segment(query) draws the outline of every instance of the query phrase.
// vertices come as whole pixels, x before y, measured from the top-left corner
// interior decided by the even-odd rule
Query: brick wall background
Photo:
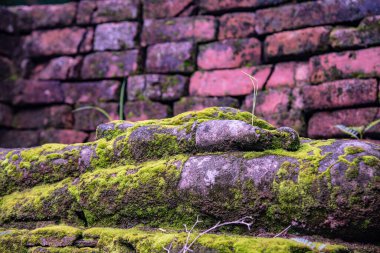
[[[84,105],[99,105],[116,119],[122,78],[127,77],[127,101],[124,107],[127,120],[138,120],[168,117],[186,111],[212,106],[229,106],[250,110],[252,86],[241,70],[254,75],[259,81],[260,88],[256,113],[277,126],[287,125],[295,128],[304,136],[315,138],[343,137],[334,124],[357,125],[367,124],[380,116],[379,88],[380,68],[380,15],[380,0],[321,0],[317,1],[261,0],[84,0],[56,5],[41,5],[0,8],[0,147],[27,147],[49,142],[71,143],[92,140],[96,125],[108,120],[96,111],[82,111],[73,114],[72,110]],[[380,139],[380,125],[371,130],[367,138]]]

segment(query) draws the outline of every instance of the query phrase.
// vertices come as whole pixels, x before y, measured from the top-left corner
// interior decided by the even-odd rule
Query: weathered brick
[[[299,62],[296,67],[295,74],[295,79],[296,85],[302,86],[310,83],[310,70],[308,62]]]
[[[146,19],[153,18],[166,18],[173,17],[177,16],[193,6],[192,2],[194,2],[191,0],[144,0],[144,18]]]
[[[34,68],[32,78],[42,80],[63,80],[78,77],[78,69],[80,65],[82,58],[78,57],[74,58],[74,57],[63,56],[61,57],[55,58],[51,60],[46,64],[42,64],[38,65]]]
[[[17,18],[16,14],[12,12],[7,8],[1,8],[0,6],[0,31],[3,31],[9,33],[14,33],[17,29]]]
[[[95,34],[95,38],[94,49],[98,51],[111,50],[123,50],[135,47],[135,38],[137,34],[137,22],[121,22],[119,23],[113,23],[101,24],[96,27]]]
[[[40,28],[47,28],[60,26],[67,26],[73,24],[76,12],[76,3],[65,3],[67,4],[47,5],[18,6],[7,8],[17,16],[17,30],[25,31]]]
[[[157,102],[145,101],[136,101],[134,102],[127,102],[124,107],[124,111],[126,119],[126,120],[131,121],[138,121],[150,119],[160,119],[168,117],[168,106],[161,104]]]
[[[144,21],[144,24],[142,38],[142,45],[148,45],[165,42],[172,42],[188,40],[193,40],[197,42],[203,42],[212,40],[216,38],[216,22],[213,16],[199,16],[197,17],[185,17],[166,19],[158,20],[148,19]]]
[[[294,87],[295,85],[295,72],[297,67],[297,63],[295,62],[289,62],[285,63],[280,63],[276,64],[274,70],[267,83],[266,87],[269,88],[276,88],[286,86],[290,87]]]
[[[239,102],[237,99],[230,97],[218,97],[220,98],[212,97],[184,97],[179,100],[180,101],[174,103],[174,115],[177,115],[184,112],[191,111],[201,110],[208,107],[215,107],[213,106],[222,107],[229,107],[238,108],[239,106]]]
[[[331,31],[331,27],[316,27],[314,28],[309,28],[293,31],[283,32],[274,34],[267,37],[265,41],[265,55],[267,59],[279,58],[279,57],[313,53],[324,50],[328,50],[329,32]]]
[[[195,45],[190,42],[180,42],[176,43],[166,43],[158,44],[148,47],[147,54],[146,71],[156,73],[181,72],[190,72],[194,71],[195,66],[194,65]]]
[[[337,108],[349,106],[355,106],[376,103],[378,96],[377,92],[378,86],[376,79],[363,80],[357,79],[349,79],[345,80],[324,83],[316,86],[305,86],[303,89],[303,93],[305,108],[310,110],[323,109]]]
[[[249,37],[256,34],[255,27],[256,21],[256,17],[254,13],[249,12],[245,13],[232,13],[226,14],[220,17],[219,22],[220,23],[219,28],[219,34],[218,36],[219,40],[230,38],[242,38]]]
[[[63,105],[59,106],[55,106],[33,109],[27,109],[18,111],[14,116],[13,121],[13,127],[20,129],[32,129],[53,127],[58,128],[72,128],[73,124],[72,108],[70,106]]]
[[[375,16],[373,17],[368,17],[364,19],[357,28],[338,28],[334,29],[330,35],[330,44],[335,48],[344,48],[356,46],[360,46],[364,47],[380,43],[380,16]]]
[[[127,50],[129,51],[113,52],[98,52],[88,55],[84,57],[83,63],[81,71],[81,77],[84,79],[102,78],[106,78],[123,77],[137,71],[138,66],[137,62],[138,58],[138,50]]]
[[[128,87],[127,92],[128,96],[128,100],[132,101],[139,100],[147,98],[154,101],[172,101],[180,99],[185,93],[188,81],[188,78],[180,75],[162,75],[152,74],[150,75],[145,75],[133,76],[128,78]]]
[[[88,109],[90,110],[83,110],[74,112],[74,128],[78,130],[90,131],[94,131],[99,124],[105,123],[109,121],[106,116],[99,112],[99,111],[92,109]],[[115,120],[118,119],[118,104],[116,103],[100,103],[95,105],[101,108],[107,112],[111,117],[111,118]],[[88,104],[83,104],[85,105],[77,105],[76,108],[80,108],[87,105]]]
[[[370,107],[368,108],[348,109],[332,111],[333,112],[318,112],[313,114],[308,123],[308,136],[312,138],[321,138],[342,137],[351,138],[345,134],[334,126],[340,124],[347,126],[366,126],[375,119],[380,117],[380,111],[379,107]],[[371,129],[370,133],[375,134],[375,133],[380,134],[380,129],[379,125]]]
[[[12,122],[12,110],[10,106],[3,104],[0,103],[0,126],[4,126],[8,127],[11,126]]]
[[[91,24],[92,22],[92,17],[93,13],[97,7],[97,1],[91,0],[81,0],[78,5],[78,9],[76,17],[76,23],[81,24]]]
[[[0,84],[0,102],[4,102],[9,103],[12,101],[13,94],[13,90],[15,86],[16,86],[15,81],[7,80],[5,81],[1,81]]]
[[[92,51],[93,47],[94,35],[94,29],[90,28],[88,28],[85,33],[84,36],[84,38],[82,42],[79,47],[79,50],[77,50],[81,53],[84,53]]]
[[[15,83],[13,90],[13,104],[17,105],[30,104],[41,104],[60,103],[64,102],[63,94],[60,86],[59,82],[53,81],[46,81],[24,80],[20,80]]]
[[[37,131],[30,131],[8,130],[0,130],[0,147],[5,148],[23,148],[37,146],[39,143],[39,132]]]
[[[257,23],[256,30],[258,34],[264,34],[304,27],[321,25],[325,24],[352,21],[357,20],[370,15],[375,15],[380,13],[380,6],[377,2],[372,0],[354,1],[328,0],[320,0],[296,4],[286,5],[278,7],[259,10],[256,13]]]
[[[208,70],[212,69],[231,68],[235,68],[250,65],[257,65],[261,63],[261,45],[260,41],[254,38],[249,39],[234,39],[224,40],[219,42],[215,42],[203,45],[200,46],[198,56],[197,63],[199,68]]]
[[[47,56],[61,54],[66,55],[77,54],[78,50],[80,44],[85,35],[86,29],[82,28],[66,28],[62,29],[58,29],[46,31],[34,31],[31,35],[26,37],[23,47],[26,53],[32,56]]]
[[[260,67],[248,67],[244,68],[227,70],[205,71],[198,71],[193,74],[190,81],[190,95],[197,96],[238,96],[250,94],[254,89],[249,79],[242,71],[252,75],[256,78],[258,82],[259,90],[261,90],[270,73],[270,66],[262,66]]]
[[[108,80],[110,81],[103,80],[105,81],[84,82],[62,83],[62,88],[64,95],[64,100],[66,104],[73,104],[77,103],[82,104],[97,104],[100,102],[118,101],[119,93],[120,82],[116,81]]]
[[[82,143],[86,141],[89,135],[87,133],[79,131],[67,129],[49,129],[40,132],[40,138],[39,142],[40,145],[48,143],[58,143],[69,144]]]
[[[365,49],[354,51],[349,51],[338,53],[333,53],[317,56],[310,58],[311,81],[314,83],[323,82],[328,80],[332,80],[355,77],[376,77],[380,76],[380,65],[377,63],[380,56],[380,47],[376,47],[374,48]]]
[[[207,12],[220,11],[229,10],[239,8],[253,8],[260,7],[277,4],[288,1],[286,0],[264,0],[266,1],[258,0],[203,0],[201,1],[200,2],[200,6],[202,10]]]
[[[93,14],[92,21],[94,23],[99,23],[117,21],[123,21],[132,19],[136,19],[138,15],[138,1],[134,0],[97,0],[97,6],[96,10]]]
[[[15,68],[13,63],[10,59],[0,56],[0,81],[9,79],[13,79],[11,78],[15,73]]]

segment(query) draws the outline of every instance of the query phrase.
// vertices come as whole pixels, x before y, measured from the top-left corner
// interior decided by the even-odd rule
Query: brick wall
[[[71,112],[82,105],[99,105],[116,119],[118,108],[118,98],[123,77],[127,77],[127,101],[124,105],[126,120],[139,120],[168,117],[182,112],[212,106],[229,106],[250,110],[252,102],[252,86],[242,70],[258,78],[260,89],[255,113],[277,126],[287,125],[295,128],[304,136],[316,138],[343,137],[334,124],[364,125],[380,117],[379,89],[380,67],[380,15],[380,0],[321,0],[317,1],[255,0],[84,0],[58,5],[23,6],[0,8],[0,134],[0,147],[27,147],[49,142],[71,143],[91,140],[97,124],[108,120],[96,111]],[[380,125],[371,130],[367,137],[375,139],[380,137]]]

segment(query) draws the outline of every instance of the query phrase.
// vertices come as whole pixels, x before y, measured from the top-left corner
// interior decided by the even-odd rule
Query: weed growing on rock
[[[344,133],[347,134],[352,137],[358,139],[363,139],[365,133],[373,127],[379,124],[380,123],[380,119],[378,119],[376,120],[371,122],[367,125],[366,126],[364,125],[355,127],[353,126],[349,127],[341,124],[334,126]]]
[[[252,84],[254,89],[253,90],[253,96],[252,100],[253,98],[252,111],[252,126],[253,124],[254,119],[254,115],[255,109],[257,96],[258,92],[258,87],[259,89],[257,79],[251,75],[243,71],[242,72],[250,78]]]

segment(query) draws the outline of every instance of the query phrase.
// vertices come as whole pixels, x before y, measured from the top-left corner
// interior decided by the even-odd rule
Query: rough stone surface
[[[37,146],[39,143],[39,137],[38,132],[33,131],[29,130],[24,131],[14,130],[0,130],[0,139],[1,147],[10,148],[26,147],[30,147]]]
[[[249,67],[238,69],[225,70],[205,71],[198,71],[193,74],[190,81],[190,95],[197,96],[237,96],[250,94],[253,91],[253,87],[251,83],[249,78],[241,72],[243,71],[254,76],[258,81],[259,90],[261,90],[270,73],[270,66],[263,66],[261,67]]]
[[[255,8],[264,6],[269,5],[280,4],[278,3],[286,2],[286,0],[269,0],[265,1],[255,0],[205,0],[200,2],[200,6],[203,10],[208,12],[208,11],[212,12],[213,11],[220,11],[239,8]]]
[[[192,0],[145,0],[143,1],[144,7],[144,18],[149,19],[153,19],[174,17],[184,12],[192,6]]]
[[[305,54],[315,53],[319,51],[323,51],[328,49],[329,35],[332,27],[316,27],[314,28],[307,28],[299,30],[294,31],[290,31],[278,33],[268,36],[265,40],[265,57],[268,59],[273,59],[286,56],[292,56],[296,55]]]
[[[195,55],[195,45],[190,42],[180,42],[176,43],[165,43],[153,45],[148,47],[147,52],[146,71],[150,73],[166,73],[179,72],[183,73],[190,72],[194,71],[195,67]]]
[[[40,80],[64,80],[73,78],[78,77],[78,71],[82,58],[80,57],[75,57],[63,56],[61,57],[55,58],[51,60],[46,64],[39,65],[34,68],[32,78]]]
[[[142,38],[142,45],[148,45],[166,42],[171,42],[188,40],[192,40],[198,42],[202,42],[209,41],[215,39],[216,35],[216,22],[213,17],[209,16],[201,16],[197,17],[183,17],[179,18],[158,20],[150,19],[145,20],[144,23]]]
[[[13,123],[13,127],[20,129],[26,129],[49,128],[49,127],[56,128],[73,128],[73,120],[72,111],[71,107],[65,105],[56,106],[46,107],[39,109],[28,109],[17,112],[14,116]]]
[[[130,19],[136,19],[138,14],[138,1],[134,0],[97,0],[97,6],[96,10],[93,14],[92,19],[93,23],[98,23],[118,21],[122,21]]]
[[[96,51],[113,50],[123,50],[133,48],[135,47],[135,41],[137,33],[137,23],[133,22],[121,22],[119,23],[113,23],[101,24],[96,27],[95,32],[94,48]]]
[[[345,80],[324,83],[317,86],[305,86],[303,89],[304,104],[306,110],[327,109],[344,107],[351,106],[357,106],[376,103],[378,99],[378,84],[376,79],[361,80],[359,79],[349,79]]]
[[[12,61],[9,59],[5,57],[1,57],[0,55],[0,81],[12,79],[15,73],[15,67]]]
[[[138,58],[138,50],[128,50],[130,51],[112,52],[99,52],[90,54],[84,57],[83,63],[81,71],[81,77],[85,79],[107,78],[124,77],[128,75],[137,71],[138,66],[137,62]]]
[[[256,18],[255,14],[250,12],[244,13],[232,13],[226,14],[220,17],[219,20],[220,25],[219,26],[219,34],[218,36],[219,40],[231,38],[239,38],[250,37],[256,34],[255,27],[256,22]]]
[[[250,39],[233,39],[220,41],[202,45],[199,48],[197,64],[200,69],[210,70],[211,69],[236,68],[246,66],[255,65],[259,65],[261,62],[261,44],[259,40],[254,38]]]
[[[119,93],[120,81],[95,81],[93,82],[81,82],[63,83],[61,84],[64,95],[64,100],[66,104],[74,104],[76,103],[85,105],[92,104],[96,104],[102,102],[117,101],[119,97]]]
[[[34,57],[39,56],[62,55],[70,55],[78,53],[78,48],[87,30],[83,28],[62,28],[64,29],[59,29],[44,31],[34,31],[31,35],[26,37],[23,47],[27,54]]]
[[[319,1],[316,1],[294,4],[260,10],[256,11],[257,19],[257,23],[256,30],[258,34],[266,34],[290,29],[327,24],[337,22],[342,22],[358,20],[368,15],[380,14],[380,9],[379,5],[371,0],[356,1],[324,0]]]
[[[376,16],[372,17],[368,17],[362,20],[358,27],[352,28],[354,27],[348,28],[337,28],[332,31],[330,35],[330,44],[335,48],[344,48],[360,46],[366,47],[372,45],[380,43],[380,16]]]
[[[10,127],[12,123],[12,108],[9,106],[5,104],[1,104],[0,102],[0,126]]]
[[[138,100],[149,99],[155,101],[170,101],[179,100],[186,92],[187,85],[188,81],[187,77],[180,75],[164,75],[152,74],[150,75],[143,75],[133,76],[128,78],[128,86],[127,90],[128,100],[133,101]]]
[[[348,51],[340,53],[332,53],[310,58],[311,80],[313,83],[317,83],[325,81],[332,80],[355,77],[376,77],[380,76],[380,66],[377,60],[380,54],[380,47],[376,47],[374,48],[365,49],[354,51]]]
[[[321,138],[344,137],[349,138],[349,136],[345,134],[334,126],[339,124],[347,126],[366,126],[374,120],[380,118],[380,112],[379,108],[375,107],[368,107],[366,108],[348,109],[342,110],[338,110],[330,112],[320,112],[314,113],[310,119],[308,126],[308,136],[315,138]],[[374,134],[380,135],[380,129],[379,125],[378,125],[369,131],[369,135]]]
[[[26,31],[39,28],[47,28],[61,26],[67,26],[73,24],[75,16],[76,10],[76,3],[67,3],[63,4],[51,5],[46,5],[18,6],[7,8],[16,15],[17,30],[22,31]]]
[[[176,115],[189,111],[198,111],[204,109],[208,107],[227,107],[238,108],[239,106],[239,102],[236,98],[228,97],[184,97],[179,100],[179,101],[174,103],[174,115]]]
[[[124,107],[124,111],[126,119],[126,120],[131,121],[137,121],[151,119],[160,119],[168,117],[168,106],[157,102],[143,101],[137,101],[133,102],[127,102]]]
[[[31,104],[42,104],[61,103],[64,101],[63,94],[59,82],[53,81],[42,81],[24,80],[20,80],[15,83],[13,90],[13,98],[12,103],[16,105]]]

